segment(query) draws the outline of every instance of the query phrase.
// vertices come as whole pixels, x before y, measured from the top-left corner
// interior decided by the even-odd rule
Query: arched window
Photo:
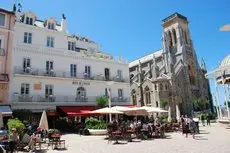
[[[195,85],[196,81],[194,74],[195,74],[195,73],[192,66],[190,65],[188,65],[189,78],[190,82],[191,85]]]
[[[157,100],[156,103],[156,107],[159,107],[159,104]]]
[[[170,31],[168,32],[169,38],[169,46],[172,46],[173,44],[172,39],[172,35]]]
[[[188,44],[188,38],[187,33],[188,32],[184,31],[185,43]]]
[[[174,41],[174,45],[177,44],[177,38],[175,29],[172,30]]]
[[[76,96],[81,98],[86,97],[86,89],[83,87],[78,87],[77,90]]]
[[[160,90],[163,90],[163,84],[161,82],[160,84],[159,87],[160,85]]]
[[[157,91],[157,84],[153,85],[155,86],[155,91]]]
[[[151,101],[150,90],[148,86],[146,86],[145,89],[145,97],[147,106],[149,104],[151,104]]]
[[[166,83],[165,86],[165,90],[168,90],[168,87]]]
[[[136,92],[133,88],[131,95],[132,93],[132,97],[133,105],[137,105],[137,101]]]

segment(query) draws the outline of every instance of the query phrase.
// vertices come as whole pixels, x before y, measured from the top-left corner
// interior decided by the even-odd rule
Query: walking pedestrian
[[[209,112],[206,118],[207,122],[207,126],[210,126],[211,114],[210,116]]]
[[[191,134],[192,134],[194,140],[195,138],[196,126],[195,122],[192,117],[190,117],[189,122],[189,129]]]
[[[205,126],[205,120],[203,112],[201,116],[202,125]]]
[[[184,120],[185,124],[185,128],[184,126],[185,129],[184,129],[186,136],[187,137],[188,137],[189,129],[189,117],[188,119],[187,115],[185,115],[185,120],[184,118],[185,122]]]
[[[11,131],[12,131],[10,135],[9,136],[9,144],[10,152],[13,153],[15,149],[15,147],[19,140],[19,136],[15,128],[12,128]]]
[[[184,117],[185,116],[181,115],[180,122],[182,129],[182,136],[185,132],[185,122]]]

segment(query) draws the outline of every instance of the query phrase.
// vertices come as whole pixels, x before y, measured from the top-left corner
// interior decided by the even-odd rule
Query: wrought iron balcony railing
[[[23,95],[17,94],[13,94],[12,97],[12,101],[15,102],[46,102],[69,103],[67,102],[71,103],[88,102],[95,102],[96,104],[96,98],[101,96],[76,96],[54,95],[35,95],[27,94]],[[111,100],[111,102],[129,102],[130,98],[120,97],[112,97]]]
[[[100,74],[88,74],[84,72],[80,73],[77,73],[68,71],[64,71],[52,69],[45,70],[47,69],[41,69],[29,67],[24,67],[26,68],[16,66],[14,69],[14,74],[32,75],[39,76],[53,77],[70,78],[82,79],[89,80],[109,81],[122,82],[130,83],[128,78],[123,78],[118,76],[110,77],[106,77]]]

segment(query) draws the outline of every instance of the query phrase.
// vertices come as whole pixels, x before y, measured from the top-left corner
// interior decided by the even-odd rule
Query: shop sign
[[[80,81],[76,81],[72,82],[72,84],[81,86],[85,86],[90,85],[90,82]]]

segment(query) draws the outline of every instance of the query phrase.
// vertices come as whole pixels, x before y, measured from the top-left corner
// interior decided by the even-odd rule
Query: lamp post
[[[114,84],[116,82],[112,81],[110,81],[106,83],[108,87],[107,86],[108,98],[109,107],[111,110],[111,93],[109,87],[110,86]],[[113,114],[109,113],[109,122],[112,122],[112,115]]]

